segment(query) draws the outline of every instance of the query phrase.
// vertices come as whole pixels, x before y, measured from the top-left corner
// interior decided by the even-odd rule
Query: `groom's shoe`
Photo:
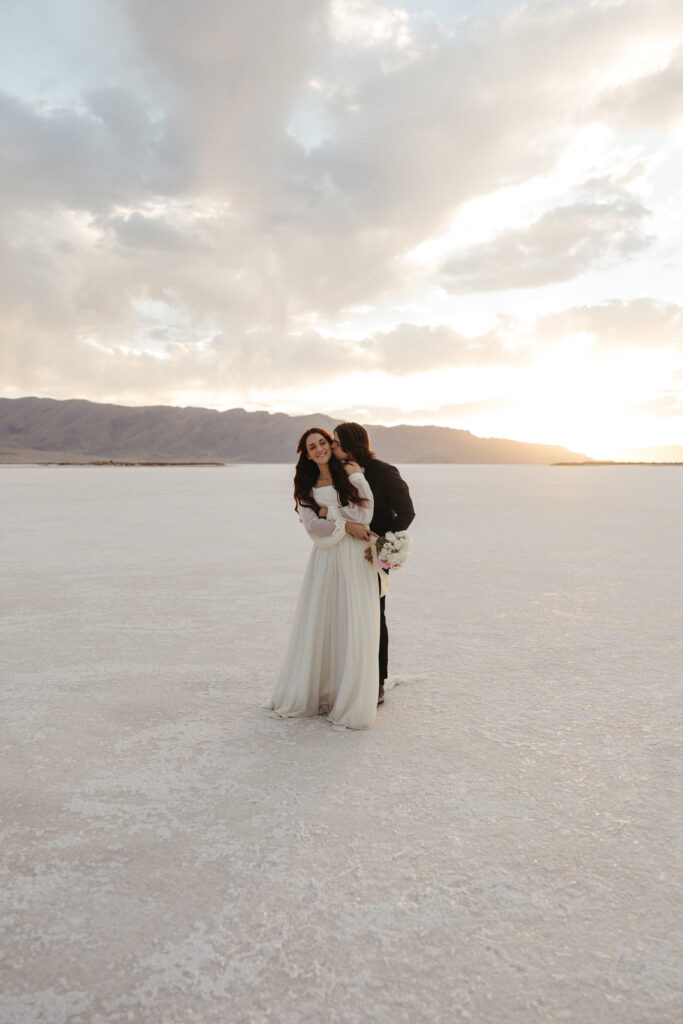
[[[383,705],[385,700],[384,691],[384,685],[380,683],[378,697],[377,706]]]

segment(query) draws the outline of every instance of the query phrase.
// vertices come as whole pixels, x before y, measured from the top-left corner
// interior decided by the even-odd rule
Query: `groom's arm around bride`
[[[360,464],[364,471],[366,479],[373,493],[374,503],[374,512],[370,527],[371,531],[378,535],[391,531],[395,532],[407,529],[414,519],[415,513],[408,486],[395,466],[378,459],[370,447],[370,439],[367,431],[361,424],[350,422],[340,424],[334,432],[333,447],[336,457],[344,461],[351,458]],[[385,597],[380,600],[379,693],[378,703],[384,703],[384,683],[387,676],[388,662],[388,633],[385,617]]]

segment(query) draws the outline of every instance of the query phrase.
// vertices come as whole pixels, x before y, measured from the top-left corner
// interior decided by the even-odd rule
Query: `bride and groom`
[[[367,558],[368,542],[376,535],[407,529],[415,516],[409,490],[396,467],[377,459],[370,447],[369,433],[359,423],[340,423],[332,436],[323,428],[309,428],[298,441],[294,483],[295,508],[314,545],[303,579],[288,648],[268,706],[278,718],[324,715],[336,726],[359,729],[373,725],[377,704],[383,704],[388,655],[388,634],[385,617],[385,598],[380,596],[376,563]]]

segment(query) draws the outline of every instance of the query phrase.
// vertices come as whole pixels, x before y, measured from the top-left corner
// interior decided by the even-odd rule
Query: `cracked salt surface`
[[[671,467],[589,468],[448,466],[404,468],[418,509],[411,560],[394,578],[388,602],[392,667],[405,684],[392,689],[372,731],[334,731],[323,719],[276,721],[262,709],[285,645],[309,544],[291,509],[291,467],[250,466],[219,469],[1,467],[3,779],[0,1022],[12,1024],[420,1022],[662,1024],[682,1019],[680,854],[676,798],[676,701],[680,686],[681,537],[683,473]]]

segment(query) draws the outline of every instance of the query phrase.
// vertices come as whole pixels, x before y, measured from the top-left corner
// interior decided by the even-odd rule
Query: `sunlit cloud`
[[[411,45],[410,18],[406,11],[397,7],[389,7],[371,0],[330,0],[330,32],[333,40],[350,47],[366,49],[385,45],[389,45],[399,50],[407,50]]]

